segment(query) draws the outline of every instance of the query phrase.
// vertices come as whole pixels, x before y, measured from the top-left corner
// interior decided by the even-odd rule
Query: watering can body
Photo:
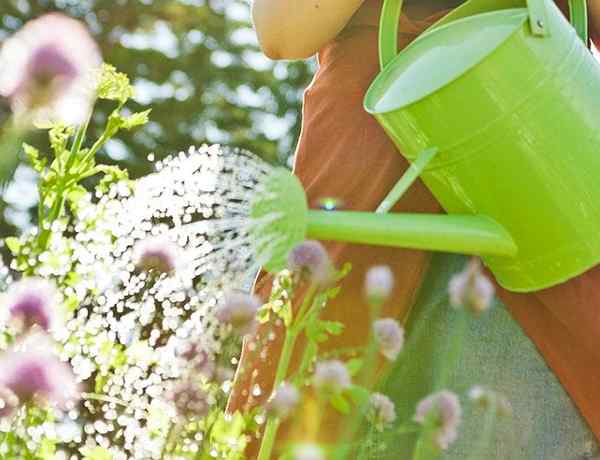
[[[420,164],[420,177],[449,214],[489,216],[509,233],[518,249],[515,256],[484,255],[483,259],[501,285],[512,291],[532,291],[555,285],[579,274],[600,262],[600,67],[585,45],[551,0],[530,1],[538,8],[521,6],[517,0],[472,0],[425,33],[397,56],[390,56],[390,48],[380,47],[384,67],[365,96],[365,109],[374,115],[403,155],[414,164]],[[386,34],[385,21],[397,24],[397,18],[382,18],[382,37]],[[500,3],[503,9],[493,8]]]

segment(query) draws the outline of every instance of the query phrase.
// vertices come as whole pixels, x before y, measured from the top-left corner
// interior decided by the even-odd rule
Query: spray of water
[[[73,317],[55,337],[64,344],[63,358],[69,360],[80,380],[93,388],[95,394],[84,400],[83,407],[68,414],[72,419],[85,420],[83,432],[79,434],[84,444],[110,446],[116,458],[157,458],[165,440],[157,432],[156,424],[176,414],[165,396],[189,370],[190,363],[181,353],[193,344],[213,359],[221,354],[223,341],[230,331],[216,319],[214,312],[224,293],[237,289],[247,289],[258,268],[289,243],[285,217],[285,202],[273,187],[275,169],[247,151],[205,145],[167,158],[156,163],[156,172],[133,183],[123,182],[114,185],[108,193],[87,197],[79,203],[73,228],[58,229],[51,238],[50,253],[64,255],[62,264],[45,264],[40,275],[51,277],[74,271],[73,281],[65,294],[77,299],[78,306]],[[149,240],[169,242],[163,247],[176,268],[167,273],[149,273],[136,266],[140,244]]]

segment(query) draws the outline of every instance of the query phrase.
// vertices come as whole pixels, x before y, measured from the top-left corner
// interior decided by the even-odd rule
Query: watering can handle
[[[384,0],[380,19],[379,38],[379,54],[380,66],[382,70],[398,53],[397,44],[397,39],[399,28],[399,22],[403,4],[403,0]],[[587,7],[586,0],[569,0],[569,4],[571,23],[579,36],[587,46],[588,40],[588,30]],[[545,0],[527,0],[527,4],[530,14],[530,21],[532,32],[536,35],[547,35],[548,33],[546,26],[545,15]],[[467,3],[473,3],[478,0],[468,0]]]

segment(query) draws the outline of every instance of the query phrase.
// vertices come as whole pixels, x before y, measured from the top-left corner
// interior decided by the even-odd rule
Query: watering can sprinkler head
[[[350,211],[327,211],[309,210],[304,190],[298,178],[284,168],[276,168],[268,175],[263,184],[263,192],[256,197],[251,212],[251,218],[257,222],[265,221],[269,223],[256,225],[252,231],[253,240],[266,242],[257,245],[256,250],[259,259],[267,260],[263,268],[271,272],[283,269],[286,265],[288,253],[305,238],[372,245],[431,250],[501,257],[511,257],[517,253],[516,245],[507,231],[492,219],[485,216],[469,215],[390,214]]]

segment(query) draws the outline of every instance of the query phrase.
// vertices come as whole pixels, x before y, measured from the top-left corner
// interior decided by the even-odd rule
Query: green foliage
[[[118,72],[114,66],[105,63],[101,69],[100,82],[97,89],[97,94],[100,99],[103,99],[115,101],[125,104],[127,100],[133,97],[134,93],[133,87],[131,85],[129,78],[126,74]]]
[[[185,0],[135,1],[92,0],[80,1],[34,0],[6,0],[0,3],[0,40],[17,30],[25,21],[51,11],[61,11],[81,20],[88,25],[100,46],[104,60],[131,77],[137,93],[129,102],[131,112],[138,112],[151,105],[153,109],[152,121],[135,131],[120,131],[119,142],[97,152],[98,162],[117,165],[127,170],[133,179],[151,172],[151,166],[145,159],[152,151],[158,159],[196,143],[222,143],[246,148],[271,161],[283,163],[291,153],[300,130],[300,109],[302,92],[310,80],[313,70],[313,62],[270,62],[260,52],[249,21],[249,1],[243,0],[189,1]],[[131,94],[127,91],[119,93],[118,87],[125,87],[124,77],[118,76],[111,85],[102,85],[101,96],[112,100],[101,100],[89,125],[88,138],[99,138],[113,109],[112,102],[119,102],[117,95]],[[11,155],[0,155],[0,165],[15,158],[21,142],[12,142],[7,148]],[[20,224],[11,217],[8,222],[0,223],[0,237],[14,233],[14,223]],[[43,132],[32,132],[25,140],[32,145],[43,145]],[[0,203],[0,214],[7,209],[21,213],[22,203]],[[9,110],[0,99],[0,124]],[[36,224],[37,216],[32,212],[31,219]]]
[[[88,447],[82,449],[83,456],[84,454],[83,460],[114,460],[114,457],[105,449],[101,447],[97,446],[92,448]]]

